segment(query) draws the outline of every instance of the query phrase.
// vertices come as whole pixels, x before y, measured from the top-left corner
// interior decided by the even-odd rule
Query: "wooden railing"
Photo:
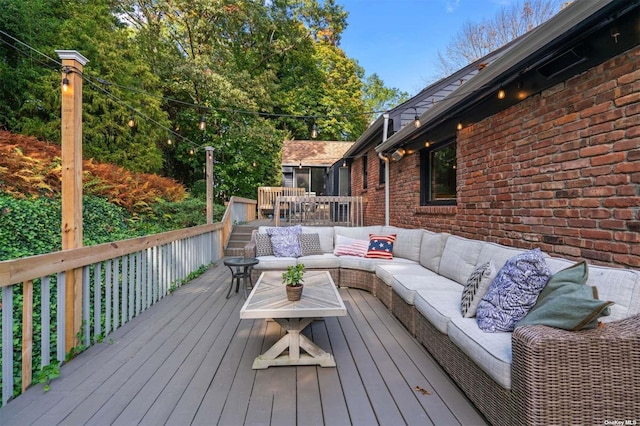
[[[362,197],[340,196],[281,196],[276,199],[274,215],[276,227],[282,224],[300,224],[314,226],[324,225],[329,226],[337,225],[342,226],[363,226],[363,220],[364,206]]]
[[[67,271],[82,268],[82,329],[78,337],[77,346],[87,347],[103,339],[179,286],[195,271],[222,258],[224,245],[234,223],[245,222],[255,219],[255,201],[233,197],[227,206],[222,222],[93,246],[0,262],[0,275],[2,322],[2,404],[6,404],[16,391],[23,391],[32,383],[32,372],[50,364],[53,358],[63,363],[67,354],[65,350],[66,303],[65,280]],[[14,377],[14,356],[20,360],[22,374]],[[14,297],[22,297],[22,309],[16,312],[14,308]],[[38,366],[31,366],[35,357],[41,358]],[[21,348],[14,347],[14,342],[21,342]],[[39,328],[33,321],[39,317]],[[34,337],[33,329],[41,330]],[[52,334],[52,321],[55,325]]]
[[[277,187],[258,187],[258,203],[257,207],[258,211],[258,218],[262,219],[267,212],[275,213],[275,203],[278,196],[300,196],[305,194],[305,188]]]
[[[248,222],[256,220],[256,200],[254,200],[233,196],[230,200],[221,221],[222,227],[222,245],[219,252],[223,254],[223,250],[228,244],[234,225]]]

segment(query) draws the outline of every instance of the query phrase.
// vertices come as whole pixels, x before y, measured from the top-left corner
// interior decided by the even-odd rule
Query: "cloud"
[[[446,0],[445,4],[446,12],[449,13],[453,13],[458,8],[460,0]]]

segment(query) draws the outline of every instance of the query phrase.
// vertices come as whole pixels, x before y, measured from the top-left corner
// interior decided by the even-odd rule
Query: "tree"
[[[83,125],[85,154],[101,161],[115,163],[133,171],[160,172],[190,186],[201,180],[205,161],[204,146],[214,146],[216,158],[216,196],[220,200],[235,192],[250,197],[249,186],[271,185],[279,181],[282,141],[287,138],[307,139],[315,123],[322,139],[355,140],[364,130],[369,120],[364,113],[390,103],[397,94],[375,77],[364,81],[365,71],[338,47],[348,14],[335,0],[108,0],[56,2],[52,0],[0,1],[0,26],[52,58],[57,58],[54,49],[76,49],[91,61],[84,68]],[[60,65],[29,52],[19,53],[0,43],[0,126],[51,141],[60,140]],[[206,118],[206,131],[197,128],[202,116]],[[126,125],[135,109],[135,128]]]
[[[367,111],[375,112],[368,117],[369,121],[375,119],[380,112],[391,109],[410,98],[409,94],[397,88],[390,88],[386,87],[383,80],[375,73],[366,78],[363,88],[363,94],[365,107]]]
[[[339,46],[342,33],[347,25],[347,18],[348,14],[341,5],[336,5],[335,0],[325,0],[322,5],[318,0],[301,0],[303,1],[294,2],[291,7],[297,18],[306,25],[312,38],[317,42],[327,43],[334,46]]]
[[[556,14],[560,8],[561,0],[521,0],[504,7],[492,18],[476,22],[466,21],[460,30],[446,46],[444,52],[438,51],[438,59],[435,65],[437,70],[434,80],[448,76],[459,69],[485,56],[491,52],[529,31],[547,20]]]
[[[83,115],[83,155],[104,162],[111,162],[139,172],[158,172],[162,164],[161,152],[156,145],[166,133],[159,126],[168,123],[157,99],[159,80],[141,60],[137,45],[132,43],[129,30],[112,14],[109,0],[97,0],[90,2],[58,2],[43,0],[31,0],[23,2],[0,0],[0,8],[11,12],[0,17],[0,27],[13,32],[15,38],[30,46],[32,50],[16,42],[12,43],[21,48],[22,53],[12,49],[0,49],[0,68],[3,84],[0,88],[0,98],[8,100],[0,103],[0,122],[9,130],[55,142],[60,142],[60,80],[61,70],[57,62],[56,49],[76,49],[91,61],[84,67]],[[140,111],[155,122],[138,117],[135,129],[129,129],[127,122],[132,112],[132,108]],[[33,51],[43,52],[50,60]],[[131,86],[135,91],[124,89]]]

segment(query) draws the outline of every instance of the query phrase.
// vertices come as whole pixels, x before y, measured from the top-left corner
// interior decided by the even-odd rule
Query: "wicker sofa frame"
[[[369,291],[376,296],[430,353],[490,423],[497,426],[567,424],[593,425],[614,424],[616,420],[628,425],[640,419],[640,395],[637,390],[637,383],[640,376],[640,315],[607,324],[598,329],[573,332],[542,326],[518,327],[512,335],[512,389],[508,390],[499,385],[445,335],[438,330],[412,305],[407,304],[395,291],[372,272],[340,268],[330,270],[336,285]],[[254,240],[245,248],[245,256],[252,257],[255,252]]]

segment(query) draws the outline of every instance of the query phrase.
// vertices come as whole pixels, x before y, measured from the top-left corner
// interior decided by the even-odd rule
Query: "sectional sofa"
[[[460,307],[463,286],[476,267],[490,261],[499,269],[509,259],[527,250],[418,229],[377,226],[352,228],[337,227],[302,227],[302,234],[318,234],[322,253],[298,257],[258,256],[259,262],[252,271],[254,282],[264,270],[282,270],[297,263],[304,263],[307,269],[329,270],[337,286],[365,289],[380,299],[433,356],[490,422],[496,425],[530,424],[535,425],[564,424],[601,425],[619,421],[640,421],[640,394],[637,389],[640,378],[640,271],[589,265],[588,285],[597,287],[599,299],[613,302],[610,315],[601,318],[602,324],[598,328],[573,332],[541,325],[518,327],[512,332],[486,333],[479,328],[475,318],[463,318]],[[336,240],[347,238],[368,240],[370,234],[396,234],[392,260],[334,254]],[[544,259],[552,274],[564,269],[576,262],[548,256]],[[259,227],[245,249],[245,257],[255,257],[258,234],[266,234],[268,227]]]

